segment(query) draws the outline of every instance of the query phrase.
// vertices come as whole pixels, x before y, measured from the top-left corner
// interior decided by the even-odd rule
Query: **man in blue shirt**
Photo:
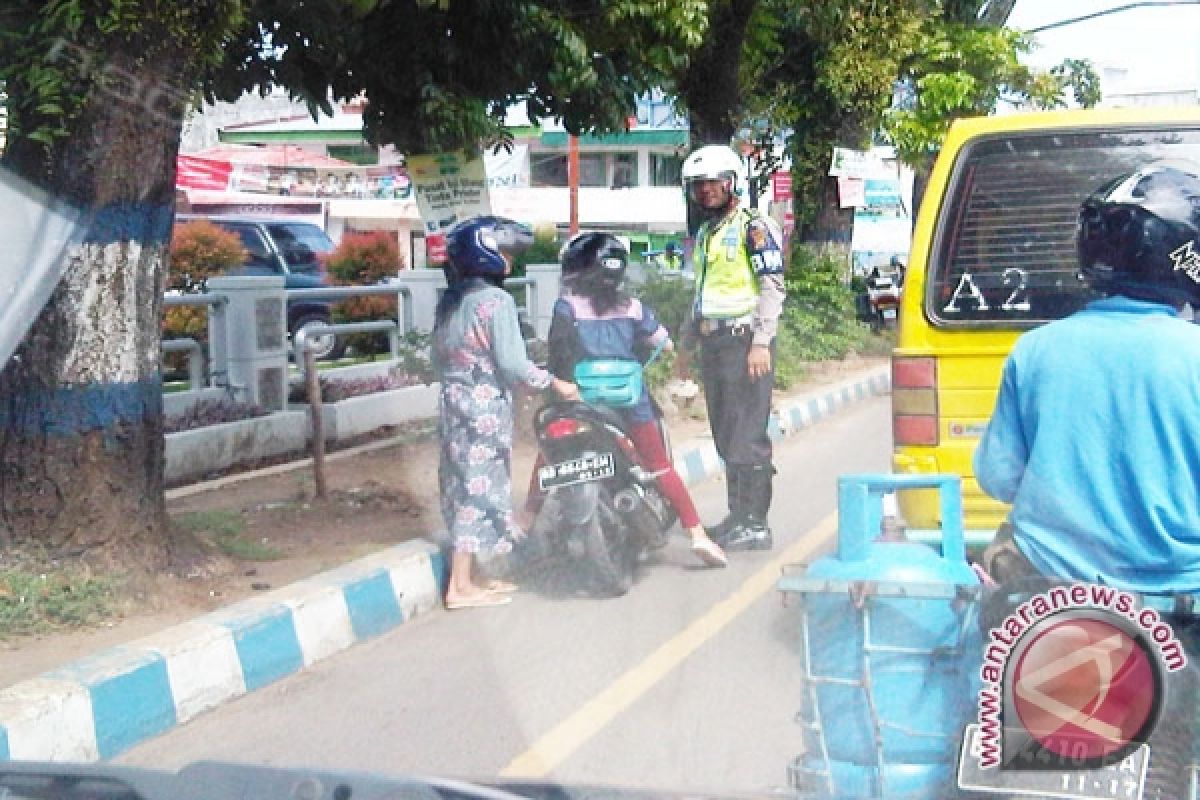
[[[995,411],[974,458],[976,479],[988,494],[1013,506],[1010,517],[984,555],[984,567],[1001,583],[1037,575],[1106,584],[1135,591],[1200,591],[1200,329],[1179,316],[1185,304],[1200,308],[1200,171],[1152,165],[1112,181],[1087,199],[1081,208],[1076,239],[1083,278],[1105,296],[1073,315],[1030,332],[1019,339],[1005,365]]]

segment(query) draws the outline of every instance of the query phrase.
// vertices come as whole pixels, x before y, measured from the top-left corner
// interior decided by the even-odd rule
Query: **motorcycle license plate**
[[[893,308],[882,309],[882,314],[884,319],[895,319],[897,316],[897,310]]]
[[[979,725],[968,725],[960,755],[958,774],[958,787],[967,792],[1001,793],[1042,798],[1064,798],[1068,800],[1141,800],[1149,757],[1149,747],[1143,744],[1122,762],[1098,769],[1024,770],[1002,770],[998,768],[982,769],[979,759],[982,748],[982,740]]]
[[[543,466],[538,473],[539,484],[543,491],[571,485],[604,479],[615,475],[615,461],[612,453],[590,455],[552,465]]]

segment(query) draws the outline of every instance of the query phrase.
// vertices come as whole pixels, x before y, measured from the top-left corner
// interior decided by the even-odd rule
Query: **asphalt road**
[[[697,570],[681,537],[644,568],[634,589],[626,597],[599,599],[578,593],[578,577],[566,569],[536,577],[508,607],[432,614],[320,663],[291,678],[222,707],[125,754],[118,762],[171,770],[200,759],[487,779],[502,775],[660,789],[759,792],[786,784],[786,765],[799,750],[799,729],[793,721],[801,688],[796,611],[784,607],[773,586],[783,564],[813,560],[830,541],[835,527],[835,478],[842,473],[887,471],[891,439],[887,398],[874,398],[791,438],[779,448],[775,504],[771,514],[777,542],[774,551],[732,554],[728,570]],[[712,480],[693,490],[703,518],[715,521],[724,509],[724,484]]]

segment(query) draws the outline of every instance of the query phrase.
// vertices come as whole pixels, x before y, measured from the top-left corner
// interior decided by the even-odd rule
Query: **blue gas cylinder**
[[[979,580],[967,562],[963,537],[960,479],[952,475],[860,475],[842,477],[839,482],[839,536],[837,553],[812,564],[803,576],[784,577],[779,588],[803,595],[805,689],[800,718],[805,725],[805,754],[793,768],[810,776],[807,785],[836,798],[930,798],[953,786],[955,762],[963,730],[976,710],[978,686],[974,668],[983,650],[976,617]],[[938,488],[941,496],[942,552],[923,544],[891,538],[879,539],[883,496],[899,489]]]

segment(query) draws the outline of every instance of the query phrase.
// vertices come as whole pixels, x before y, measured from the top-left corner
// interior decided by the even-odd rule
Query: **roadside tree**
[[[562,116],[571,131],[620,128],[643,88],[664,83],[667,68],[678,69],[704,32],[704,0],[625,0],[454,2],[450,0],[314,0],[300,4],[289,0],[47,0],[38,4],[5,0],[0,5],[0,80],[7,94],[7,143],[0,165],[80,209],[86,231],[83,243],[68,253],[66,275],[17,354],[0,372],[0,546],[33,543],[54,556],[85,556],[102,563],[159,567],[172,556],[164,531],[162,405],[159,373],[161,304],[175,200],[175,163],[184,114],[198,91],[211,98],[234,99],[247,90],[282,86],[317,110],[367,94],[366,129],[373,141],[394,143],[408,152],[478,146],[480,139],[498,139],[506,105],[522,100],[536,116]]]

